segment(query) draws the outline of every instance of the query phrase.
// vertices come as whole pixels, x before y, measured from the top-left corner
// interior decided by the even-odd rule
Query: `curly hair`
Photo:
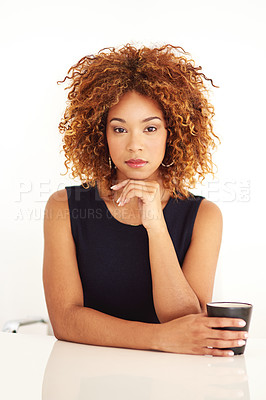
[[[188,53],[181,47],[168,44],[158,48],[150,48],[143,46],[138,49],[129,43],[120,48],[106,48],[101,50],[95,55],[85,56],[76,64],[70,68],[62,83],[68,78],[72,83],[64,89],[70,89],[66,109],[59,125],[59,130],[63,135],[63,149],[66,159],[64,163],[68,173],[71,164],[72,178],[79,177],[84,188],[95,185],[99,180],[108,191],[116,178],[116,170],[114,164],[109,165],[109,153],[105,130],[108,112],[111,107],[118,103],[122,95],[129,91],[135,91],[156,101],[161,108],[165,119],[167,130],[167,139],[164,163],[171,165],[167,168],[160,164],[159,171],[165,189],[169,189],[174,198],[187,198],[191,193],[187,190],[195,187],[197,181],[202,182],[208,173],[214,174],[211,150],[216,148],[215,139],[220,139],[214,134],[212,120],[215,111],[208,99],[209,92],[205,85],[205,81],[210,81],[214,87],[213,81],[204,75],[200,66],[195,66],[194,60],[187,58]]]

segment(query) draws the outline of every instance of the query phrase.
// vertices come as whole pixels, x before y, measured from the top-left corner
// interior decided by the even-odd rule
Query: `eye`
[[[158,129],[154,126],[150,126],[145,129],[145,130],[149,132],[153,132],[157,130]]]
[[[124,133],[126,130],[125,129],[120,127],[116,127],[115,129],[114,127],[114,132],[119,133]]]

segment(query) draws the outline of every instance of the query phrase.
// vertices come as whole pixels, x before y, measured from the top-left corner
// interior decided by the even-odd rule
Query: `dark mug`
[[[207,311],[208,317],[219,317],[236,318],[243,319],[247,324],[243,327],[235,327],[213,328],[214,329],[224,330],[243,331],[248,331],[249,328],[252,311],[253,306],[249,303],[233,302],[212,302],[207,304]],[[227,348],[223,350],[232,350],[235,355],[240,355],[244,353],[246,344],[240,347]]]

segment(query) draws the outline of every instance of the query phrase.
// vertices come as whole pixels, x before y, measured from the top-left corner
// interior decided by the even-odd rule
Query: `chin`
[[[149,179],[152,178],[155,180],[156,180],[156,177],[154,176],[154,172],[150,173],[146,173],[138,171],[139,172],[125,174],[125,179],[139,180],[143,180],[144,181]]]

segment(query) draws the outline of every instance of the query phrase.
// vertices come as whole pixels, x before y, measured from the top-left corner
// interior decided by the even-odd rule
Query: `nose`
[[[143,140],[141,134],[137,133],[133,133],[128,136],[127,149],[129,151],[134,152],[138,152],[139,150],[143,150]]]

